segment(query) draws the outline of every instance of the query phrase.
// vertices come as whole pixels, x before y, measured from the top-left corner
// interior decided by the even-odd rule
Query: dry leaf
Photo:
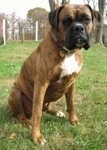
[[[12,139],[16,138],[17,135],[14,133],[12,133],[8,138],[12,140]]]

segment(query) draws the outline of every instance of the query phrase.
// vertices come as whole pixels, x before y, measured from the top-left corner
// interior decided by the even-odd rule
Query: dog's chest
[[[64,76],[71,75],[74,73],[77,73],[78,74],[81,69],[81,64],[80,66],[75,57],[75,54],[69,54],[71,55],[66,55],[64,60],[62,61],[61,66],[60,66],[62,70],[58,81],[60,82],[60,81]]]
[[[46,95],[46,101],[50,101],[51,98],[51,101],[54,101],[62,97],[68,90],[72,83],[73,83],[76,76],[76,74],[78,74],[81,69],[82,64],[79,61],[79,64],[77,60],[76,62],[75,54],[71,54],[64,57],[66,58],[61,62],[60,66],[61,70],[60,74],[56,81],[57,82],[52,82],[48,88]]]

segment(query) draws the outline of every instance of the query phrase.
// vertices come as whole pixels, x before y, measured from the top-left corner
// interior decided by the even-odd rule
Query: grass
[[[18,42],[19,43],[9,43],[5,46],[0,46],[0,150],[106,150],[107,148],[107,88],[107,48],[104,47],[97,44],[92,46],[88,52],[84,51],[84,63],[83,68],[77,80],[75,98],[75,107],[80,121],[80,125],[74,126],[70,125],[68,118],[64,119],[60,119],[45,113],[43,115],[41,124],[41,128],[46,140],[49,142],[44,146],[37,145],[32,142],[31,135],[31,131],[19,123],[17,119],[13,117],[8,107],[7,100],[9,94],[14,80],[18,76],[22,63],[35,48],[39,44],[31,41],[23,44]],[[65,101],[63,97],[61,100],[56,103],[54,107],[65,112]]]

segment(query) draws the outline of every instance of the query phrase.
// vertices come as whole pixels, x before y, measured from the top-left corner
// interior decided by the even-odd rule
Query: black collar
[[[77,50],[70,50],[65,47],[62,41],[57,39],[57,35],[56,37],[51,31],[51,36],[54,41],[60,48],[60,52],[59,52],[61,57],[64,57],[66,55],[64,54],[73,53]]]

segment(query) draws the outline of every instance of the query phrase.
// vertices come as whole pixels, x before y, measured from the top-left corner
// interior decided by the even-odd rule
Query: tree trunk
[[[60,1],[58,0],[49,0],[50,9],[53,10],[59,6],[60,5]],[[62,0],[62,4],[70,3],[69,2],[70,0]]]
[[[55,9],[55,0],[49,0],[50,9],[51,11]]]
[[[62,4],[65,4],[69,2],[69,0],[62,0]]]
[[[101,18],[101,22],[97,27],[96,42],[96,43],[100,43],[102,46],[103,44],[102,38],[103,34],[103,15]]]
[[[104,17],[104,12],[105,4],[105,0],[99,0],[99,11],[101,14],[101,21],[99,25],[98,25],[96,37],[96,43],[98,43],[103,44],[103,40],[102,39],[103,35],[103,31]]]

